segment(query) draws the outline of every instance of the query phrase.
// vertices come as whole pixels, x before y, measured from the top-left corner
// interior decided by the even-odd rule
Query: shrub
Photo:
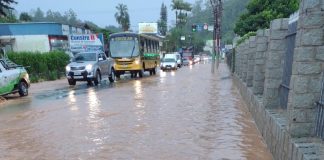
[[[64,72],[65,71],[65,67],[69,62],[69,56],[63,52],[61,51],[53,51],[51,52],[46,53],[34,52],[12,52],[8,53],[8,56],[10,60],[17,64],[19,64],[25,66],[31,78],[30,78],[32,82],[37,82],[41,80],[55,80],[59,78],[60,73]]]
[[[244,42],[246,40],[250,38],[248,37],[255,36],[256,36],[256,32],[250,32],[246,34],[237,41],[237,46]]]

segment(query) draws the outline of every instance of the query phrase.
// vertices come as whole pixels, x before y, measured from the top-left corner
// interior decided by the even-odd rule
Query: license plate
[[[74,76],[75,79],[82,79],[84,77],[82,76]]]
[[[81,72],[79,71],[74,71],[74,75],[81,75]]]
[[[128,66],[129,65],[126,64],[122,65],[122,67],[127,68]]]

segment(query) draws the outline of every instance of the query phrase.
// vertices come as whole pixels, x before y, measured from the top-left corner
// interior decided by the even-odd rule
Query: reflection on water
[[[53,91],[45,97],[30,97],[34,100],[30,104],[26,103],[26,110],[6,112],[0,109],[0,159],[10,160],[23,159],[80,159],[89,160],[94,159],[104,160],[108,159],[173,160],[209,159],[214,160],[230,159],[239,160],[272,160],[271,155],[267,149],[248,111],[237,90],[233,85],[227,69],[223,63],[213,76],[210,72],[210,65],[198,64],[190,67],[183,67],[175,72],[160,72],[160,76],[153,76],[140,79],[128,79],[118,82],[113,86],[105,87],[105,85],[96,87],[81,86],[77,89],[65,88],[56,93],[55,86],[63,86],[53,83]],[[53,97],[61,96],[58,100]],[[61,83],[67,85],[66,81]]]
[[[77,111],[79,109],[76,104],[76,101],[75,90],[70,90],[68,94],[68,103],[70,107],[71,112],[72,111]]]
[[[135,92],[134,98],[135,102],[134,109],[134,113],[136,117],[137,122],[135,124],[135,129],[134,127],[135,132],[138,132],[142,130],[145,125],[143,122],[143,118],[146,113],[146,111],[144,99],[145,98],[144,95],[143,90],[142,81],[138,80],[137,79],[134,83],[133,87]]]
[[[93,125],[97,125],[97,117],[100,111],[100,103],[101,103],[94,88],[89,88],[88,91],[88,95],[87,95],[89,107],[89,121],[93,123]]]

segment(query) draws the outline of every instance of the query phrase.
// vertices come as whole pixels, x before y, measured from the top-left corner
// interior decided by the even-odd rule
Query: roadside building
[[[24,51],[43,52],[47,52],[55,50],[60,50],[67,51],[69,48],[68,35],[73,34],[87,34],[91,33],[90,30],[84,28],[71,26],[58,23],[50,22],[29,22],[27,23],[0,23],[0,45],[8,50],[17,51]]]

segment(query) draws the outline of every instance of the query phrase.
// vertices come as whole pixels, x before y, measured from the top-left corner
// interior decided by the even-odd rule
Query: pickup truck
[[[2,59],[4,58],[0,59],[0,96],[4,96],[5,95],[19,93],[20,96],[27,96],[28,94],[28,88],[30,87],[30,83],[29,76],[27,72],[23,66],[17,65],[13,63],[9,63],[8,59]]]

